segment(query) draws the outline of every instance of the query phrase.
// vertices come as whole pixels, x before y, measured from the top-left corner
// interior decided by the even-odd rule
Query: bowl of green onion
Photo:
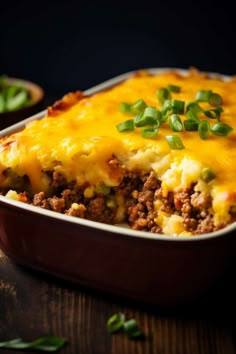
[[[9,77],[5,75],[0,75],[0,129],[3,129],[9,126],[38,112],[43,108],[44,90],[40,86],[33,82],[21,79]]]

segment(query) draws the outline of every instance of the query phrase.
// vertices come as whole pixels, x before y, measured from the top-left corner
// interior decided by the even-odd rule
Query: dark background
[[[88,88],[116,75],[132,70],[150,67],[175,67],[186,68],[193,66],[203,70],[232,74],[236,74],[235,48],[236,20],[233,6],[224,1],[216,2],[199,1],[191,3],[190,1],[181,2],[155,1],[146,0],[141,2],[125,1],[51,1],[30,1],[26,0],[12,1],[1,2],[0,9],[0,73],[32,80],[42,85],[48,95],[60,96],[69,91]]]

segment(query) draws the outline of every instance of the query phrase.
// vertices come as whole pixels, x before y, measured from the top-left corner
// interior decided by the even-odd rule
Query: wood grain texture
[[[231,268],[229,272],[207,293],[201,298],[192,303],[174,307],[155,307],[129,301],[93,291],[28,270],[14,264],[5,256],[0,254],[0,341],[17,337],[21,337],[26,340],[31,340],[39,336],[48,334],[65,337],[69,343],[59,352],[63,354],[192,354],[236,354],[235,329],[235,291],[232,284],[235,279],[235,268]],[[106,321],[114,312],[124,312],[127,318],[135,318],[145,334],[145,340],[141,341],[128,340],[122,333],[111,335],[106,331]],[[0,349],[0,353],[12,353],[12,351]],[[17,351],[17,353],[24,353],[24,351]]]

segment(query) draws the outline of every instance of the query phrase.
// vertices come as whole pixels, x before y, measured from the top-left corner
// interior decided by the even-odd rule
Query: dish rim
[[[123,236],[162,241],[175,242],[185,242],[185,243],[208,240],[218,238],[227,235],[236,230],[236,221],[220,230],[199,235],[184,236],[174,235],[166,235],[144,231],[134,230],[123,224],[119,225],[112,225],[81,218],[62,214],[54,211],[48,210],[35,206],[14,200],[1,195],[0,196],[0,205],[7,205],[11,207],[15,207],[24,211],[29,212],[65,222],[80,225],[85,227],[89,227],[98,231],[104,231],[110,233],[119,234]],[[83,95],[89,95],[97,93],[116,85],[127,79],[136,73],[143,70],[147,71],[152,74],[156,74],[171,71],[176,71],[184,75],[188,75],[189,69],[178,68],[174,67],[159,67],[157,68],[144,68],[130,71],[116,76],[90,88],[83,91]],[[8,127],[0,131],[0,137],[10,134],[24,128],[25,124],[33,120],[43,118],[47,111],[48,110],[44,110],[30,117]],[[211,72],[200,71],[200,73],[207,73],[211,78],[219,77],[226,81],[232,80],[233,76]]]

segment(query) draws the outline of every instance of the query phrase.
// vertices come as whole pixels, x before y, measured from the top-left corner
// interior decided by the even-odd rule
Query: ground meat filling
[[[134,230],[139,230],[148,231],[154,233],[162,233],[161,226],[156,224],[156,220],[160,211],[164,212],[170,215],[175,214],[182,217],[184,229],[194,234],[200,234],[215,231],[211,209],[212,205],[212,201],[210,196],[202,192],[198,192],[194,191],[194,185],[190,188],[177,193],[169,192],[167,196],[163,196],[161,182],[153,170],[151,173],[142,175],[138,172],[127,172],[123,178],[119,186],[109,188],[109,192],[96,191],[87,185],[78,186],[73,182],[68,184],[62,176],[55,172],[50,175],[51,181],[51,191],[52,197],[48,197],[42,192],[35,194],[31,199],[26,193],[27,202],[39,207],[72,216],[80,217],[100,222],[111,224],[116,223],[118,210],[120,210],[119,200],[122,200],[122,208],[124,214],[124,218]],[[156,207],[158,200],[160,207]]]

